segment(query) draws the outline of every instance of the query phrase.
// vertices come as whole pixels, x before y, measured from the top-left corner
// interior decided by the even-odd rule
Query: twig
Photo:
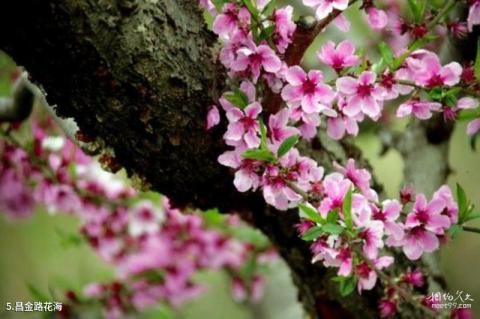
[[[393,288],[402,298],[413,306],[424,311],[433,317],[436,315],[436,312],[430,308],[426,306],[421,303],[416,299],[407,291],[402,287],[395,283],[390,276],[389,276],[384,272],[376,267],[374,263],[360,251],[358,249],[354,249],[360,258],[367,264],[369,268],[375,271],[382,281],[383,281],[389,286]]]
[[[462,226],[462,228],[464,231],[476,233],[480,233],[480,228],[468,226]]]

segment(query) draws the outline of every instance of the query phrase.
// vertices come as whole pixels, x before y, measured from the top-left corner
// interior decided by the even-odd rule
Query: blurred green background
[[[113,278],[113,271],[104,263],[85,245],[66,247],[58,233],[59,229],[68,233],[77,231],[78,223],[73,217],[61,215],[51,216],[44,212],[40,211],[29,220],[12,223],[0,216],[0,318],[27,318],[25,313],[19,314],[3,312],[4,303],[9,302],[34,300],[29,291],[28,284],[33,286],[44,292],[52,291],[54,295],[68,289],[79,290],[89,282],[107,280]],[[177,316],[180,319],[242,319],[259,318],[292,319],[300,317],[300,309],[296,301],[296,293],[290,281],[288,272],[283,264],[279,263],[272,271],[267,286],[265,300],[258,306],[235,304],[231,298],[226,277],[221,273],[204,273],[198,279],[207,284],[208,288],[207,293],[179,309]],[[474,300],[472,307],[477,316],[480,317],[480,279],[477,275],[480,263],[480,234],[461,233],[455,241],[448,242],[441,252],[440,257],[441,266],[449,286],[449,291],[454,294],[458,290],[471,294]],[[455,129],[451,144],[449,160],[453,170],[448,182],[453,188],[457,182],[461,184],[476,206],[480,208],[480,152],[474,152],[470,149],[469,140],[465,133],[466,123],[459,123]],[[403,164],[401,157],[395,150],[391,150],[383,157],[378,157],[381,147],[376,134],[367,130],[355,140],[372,165],[378,179],[384,186],[388,196],[396,197],[402,184]],[[357,13],[347,13],[355,24],[348,36],[358,45],[363,44],[367,51],[372,48],[367,44],[374,43],[379,34],[372,34]],[[329,28],[326,36],[321,36],[309,50],[304,63],[306,67],[318,67],[314,53],[328,38],[336,42],[345,36],[334,28]],[[7,95],[9,91],[9,81],[7,76],[14,66],[4,55],[0,55],[0,95]],[[155,310],[145,313],[145,318],[162,318]]]

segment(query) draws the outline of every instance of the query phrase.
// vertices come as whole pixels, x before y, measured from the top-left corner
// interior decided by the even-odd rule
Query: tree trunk
[[[16,0],[6,2],[2,8],[5,13],[0,22],[0,47],[29,71],[34,81],[43,87],[50,105],[55,105],[59,116],[74,118],[80,127],[82,139],[101,146],[103,152],[111,157],[110,163],[117,163],[126,168],[129,174],[140,186],[158,191],[168,196],[179,206],[189,205],[201,208],[217,207],[224,212],[236,211],[269,237],[291,269],[293,280],[299,290],[299,297],[309,318],[373,318],[377,316],[377,299],[379,290],[345,298],[340,297],[336,284],[330,280],[333,273],[317,264],[312,264],[308,244],[299,239],[294,227],[299,220],[295,212],[279,212],[267,206],[258,194],[240,194],[233,188],[231,172],[219,165],[216,160],[223,149],[222,135],[225,123],[210,132],[205,131],[205,119],[208,106],[214,102],[222,90],[225,76],[222,68],[215,61],[215,38],[207,29],[195,0]],[[328,169],[334,160],[342,162],[349,157],[361,158],[359,151],[348,142],[336,143],[321,134],[311,145],[303,145],[303,150]],[[423,313],[403,313],[404,318],[423,318]]]

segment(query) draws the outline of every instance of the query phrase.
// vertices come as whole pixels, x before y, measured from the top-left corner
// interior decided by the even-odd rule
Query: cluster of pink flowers
[[[118,177],[101,169],[99,164],[86,155],[70,141],[62,136],[49,135],[53,125],[49,120],[40,124],[32,122],[31,140],[20,143],[15,139],[16,135],[25,136],[29,124],[23,123],[19,135],[15,129],[9,133],[9,138],[0,140],[0,210],[11,220],[29,217],[38,205],[44,206],[49,213],[65,213],[75,215],[81,222],[81,237],[104,261],[113,266],[116,272],[116,279],[109,283],[93,283],[87,286],[83,294],[89,299],[100,301],[107,318],[119,318],[133,309],[137,311],[163,303],[175,307],[199,295],[205,288],[194,280],[194,275],[201,271],[212,270],[226,270],[232,280],[232,295],[239,301],[249,299],[256,301],[261,297],[264,279],[259,266],[275,260],[275,254],[266,241],[250,240],[246,237],[236,238],[232,228],[245,227],[236,216],[215,216],[216,225],[209,225],[207,217],[192,211],[183,213],[171,206],[166,198],[137,192]],[[67,294],[70,300],[64,311],[74,312],[79,299],[72,291]],[[256,266],[245,271],[246,264]]]
[[[359,291],[372,289],[377,282],[378,272],[392,264],[394,260],[392,256],[381,254],[384,247],[400,247],[410,260],[417,260],[425,253],[437,250],[448,229],[458,223],[458,208],[449,188],[444,186],[437,190],[429,202],[424,194],[403,193],[402,201],[391,199],[380,201],[377,193],[371,186],[371,177],[369,171],[356,167],[354,159],[349,159],[344,167],[336,164],[338,171],[324,176],[324,168],[308,157],[301,155],[295,145],[300,137],[308,141],[315,137],[319,128],[324,128],[332,139],[339,140],[347,134],[358,135],[360,122],[367,120],[378,121],[384,113],[384,103],[403,98],[395,113],[398,118],[412,116],[422,120],[430,119],[436,114],[443,114],[444,121],[453,120],[462,110],[478,108],[478,89],[472,67],[463,67],[457,62],[443,64],[436,53],[418,46],[408,51],[408,42],[423,38],[432,33],[444,33],[449,30],[454,36],[463,37],[472,26],[480,23],[480,1],[469,1],[470,11],[467,21],[449,20],[448,11],[435,20],[432,16],[427,18],[436,29],[426,23],[409,22],[400,18],[400,9],[394,1],[388,1],[384,10],[375,7],[372,1],[364,1],[360,6],[370,27],[375,30],[383,30],[387,36],[408,41],[393,49],[383,42],[379,47],[382,61],[372,61],[363,53],[358,52],[351,41],[345,40],[339,43],[327,41],[317,53],[319,62],[334,71],[335,77],[327,79],[319,69],[304,70],[300,65],[287,65],[286,47],[292,42],[295,26],[291,20],[291,8],[274,10],[272,16],[264,12],[265,2],[255,1],[245,5],[229,3],[223,6],[222,13],[214,15],[214,30],[224,43],[219,59],[228,71],[232,86],[231,91],[225,92],[219,101],[228,121],[228,126],[224,136],[225,143],[232,148],[219,156],[218,162],[235,170],[234,184],[239,192],[260,190],[266,202],[280,210],[298,207],[304,219],[298,228],[304,239],[312,241],[313,262],[321,261],[327,267],[338,267],[338,275],[343,278],[352,278]],[[336,14],[335,24],[345,31],[349,24],[342,12],[350,5],[348,0],[303,0],[304,5],[314,8],[318,20]],[[391,297],[398,297],[394,291],[381,304],[382,312],[391,315],[398,305]],[[214,104],[207,115],[207,129],[219,124],[221,115]],[[470,135],[480,130],[480,119],[474,119],[467,128]],[[265,90],[281,99],[281,105],[273,107]],[[278,47],[278,38],[282,33],[284,46]],[[272,21],[280,12],[285,19]],[[274,26],[270,33],[265,32],[269,26]]]

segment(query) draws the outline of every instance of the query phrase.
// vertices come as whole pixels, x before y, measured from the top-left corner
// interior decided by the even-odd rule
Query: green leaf
[[[385,68],[385,62],[383,58],[380,58],[379,61],[378,61],[372,65],[372,71],[378,74],[382,73],[382,72]]]
[[[65,248],[70,247],[75,247],[80,245],[84,243],[84,239],[81,235],[74,233],[70,233],[63,230],[59,228],[55,228],[55,231],[60,238],[60,245]]]
[[[202,217],[206,223],[208,225],[213,227],[214,226],[221,226],[226,218],[221,214],[217,208],[213,208],[215,209],[210,209],[203,212]]]
[[[475,213],[472,212],[470,213],[464,218],[464,222],[466,222],[480,218],[480,214],[479,212]]]
[[[393,70],[395,70],[399,68],[403,63],[410,55],[412,52],[424,46],[437,38],[437,36],[431,35],[427,35],[427,36],[415,40],[410,46],[407,52],[404,53],[397,58],[395,60],[393,64]]]
[[[258,17],[259,13],[256,7],[251,0],[242,0],[243,4],[246,6],[248,10],[254,17]]]
[[[450,238],[455,239],[462,230],[462,227],[460,225],[456,224],[452,226],[451,226],[448,231],[448,236],[449,234]]]
[[[467,197],[465,192],[463,188],[457,183],[456,185],[456,189],[457,201],[459,208],[459,224],[463,223],[467,213],[468,207]]]
[[[228,94],[224,95],[224,96],[227,101],[241,109],[243,109],[248,106],[249,102],[248,97],[245,93],[237,88],[235,88],[233,93]]]
[[[342,297],[345,297],[351,294],[354,290],[356,286],[356,279],[352,276],[346,278],[349,278],[341,282],[340,283],[340,292]]]
[[[480,38],[477,43],[477,50],[475,62],[474,67],[474,72],[476,79],[480,79]]]
[[[479,135],[480,137],[480,132],[477,132],[477,133],[471,136],[470,139],[470,146],[473,151],[476,151],[476,141],[478,137]]]
[[[394,54],[391,48],[384,42],[382,42],[378,45],[379,49],[379,50],[383,59],[388,66],[391,66],[394,62]]]
[[[273,10],[276,4],[276,2],[275,0],[271,0],[264,8],[262,11],[262,15],[263,14],[268,16]]]
[[[231,233],[233,237],[241,241],[246,242],[253,244],[256,248],[266,248],[268,245],[268,239],[258,230],[248,226],[237,226],[231,228]]]
[[[318,238],[323,232],[322,227],[318,226],[315,226],[311,228],[303,234],[302,239],[306,241],[312,241]]]
[[[277,152],[277,157],[280,158],[286,154],[298,141],[299,137],[298,135],[293,135],[284,140],[280,146]]]
[[[338,221],[339,215],[339,210],[337,209],[333,209],[335,210],[330,211],[327,216],[327,222],[332,223],[336,223]]]
[[[408,4],[410,9],[411,10],[413,15],[416,22],[421,22],[426,8],[426,1],[424,0],[408,0]]]
[[[332,278],[332,280],[339,283],[339,289],[342,296],[345,297],[351,294],[354,290],[356,286],[356,279],[352,276],[347,276],[349,277],[343,276],[336,276]]]
[[[259,118],[260,129],[261,137],[261,149],[263,150],[267,150],[267,129],[262,118]]]
[[[299,209],[300,215],[302,215],[307,218],[316,223],[323,224],[327,223],[325,222],[327,221],[323,218],[322,218],[318,211],[312,207],[303,203],[299,204]]]
[[[469,121],[477,118],[478,116],[479,118],[478,110],[476,109],[465,109],[467,110],[462,110],[457,116],[457,120],[462,121]]]
[[[247,159],[251,159],[255,160],[271,162],[275,161],[275,158],[271,151],[267,149],[252,149],[245,151],[241,156]]]
[[[352,202],[352,190],[351,187],[345,196],[343,204],[343,208],[344,220],[346,225],[349,230],[353,230],[352,214],[351,210]]]
[[[260,41],[265,40],[271,37],[275,31],[275,25],[271,25],[262,30],[262,32],[260,34],[259,39]]]
[[[344,228],[338,224],[330,223],[327,222],[326,224],[321,227],[322,231],[329,234],[337,235],[341,234],[344,230]]]
[[[34,297],[35,301],[46,302],[50,301],[50,298],[39,290],[39,289],[32,284],[28,283],[27,282],[27,287],[33,299]]]

